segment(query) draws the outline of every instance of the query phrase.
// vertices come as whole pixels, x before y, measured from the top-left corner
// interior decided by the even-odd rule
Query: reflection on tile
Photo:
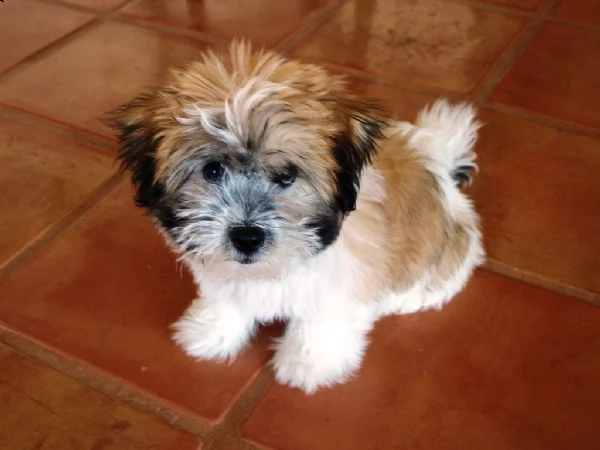
[[[62,374],[23,357],[0,344],[0,409],[3,413],[3,418],[0,422],[0,448],[13,450],[40,449],[78,450],[87,449],[99,450],[104,449],[134,450],[145,449],[180,450],[198,450],[197,438],[172,428],[152,418],[123,406],[98,392],[74,381]]]
[[[105,11],[113,9],[127,2],[127,0],[57,0],[62,2],[92,9]]]
[[[106,152],[99,151],[75,141],[45,130],[21,124],[0,118],[0,193],[0,211],[4,212],[0,221],[0,267],[40,233],[55,223],[83,201],[92,190],[114,173],[113,158]]]
[[[600,26],[600,3],[596,0],[561,0],[554,10],[554,16],[560,19],[597,26]]]
[[[436,99],[435,97],[383,85],[367,82],[351,77],[349,79],[352,90],[359,95],[364,98],[377,101],[379,105],[383,110],[392,120],[411,121],[415,120],[419,111]]]
[[[159,23],[167,26],[191,29],[227,39],[242,37],[250,39],[256,43],[272,47],[278,44],[284,38],[299,27],[309,16],[320,8],[327,4],[327,0],[288,0],[284,1],[254,0],[250,2],[243,0],[173,0],[166,2],[159,0],[140,0],[125,8],[124,14],[132,17]]]
[[[186,356],[170,339],[169,328],[196,295],[190,278],[163,244],[162,239],[146,217],[132,205],[129,186],[120,189],[105,200],[52,244],[48,246],[0,286],[0,318],[6,325],[107,371],[181,408],[195,412],[207,420],[216,420],[222,415],[263,364],[268,356],[264,336],[231,365],[196,361]],[[27,292],[27,302],[23,302],[23,292]]]
[[[473,186],[473,195],[483,218],[484,236],[489,256],[517,268],[560,282],[600,294],[600,267],[597,262],[600,251],[600,207],[589,198],[592,193],[600,193],[600,140],[579,136],[515,119],[500,114],[482,113],[482,119],[486,124],[482,129],[478,149],[480,172]]]
[[[59,38],[73,31],[90,20],[94,16],[31,0],[20,0],[16,1],[8,1],[3,4],[0,13],[0,43],[1,47],[0,72],[11,67],[28,56],[50,44]]]
[[[341,8],[335,17],[299,46],[295,53],[299,56],[362,69],[398,82],[462,93],[470,92],[484,76],[501,53],[511,41],[523,23],[521,18],[510,16],[469,5],[432,0],[417,0],[409,2],[398,0],[382,0],[375,2],[368,0],[353,0]]]
[[[556,23],[545,23],[541,31],[528,46],[523,54],[516,62],[492,96],[493,101],[507,104],[565,120],[600,129],[600,115],[597,108],[600,103],[600,65],[596,63],[600,58],[600,33],[593,31]]]
[[[5,80],[0,86],[0,102],[13,106],[89,131],[106,135],[113,135],[99,120],[100,116],[117,105],[131,99],[143,87],[156,83],[173,66],[180,65],[198,54],[202,48],[200,43],[170,37],[145,29],[117,23],[106,23],[89,30],[77,40],[50,54]]]
[[[511,450],[518,448],[553,450],[569,448],[591,450],[597,448],[600,362],[598,346],[593,344],[600,340],[600,309],[546,291],[486,272],[479,272],[461,295],[441,311],[394,317],[383,320],[375,329],[365,363],[358,376],[347,384],[306,396],[299,391],[277,385],[272,388],[245,424],[243,431],[246,438],[283,450],[377,449],[466,449]]]
[[[499,6],[509,8],[527,11],[534,11],[538,9],[544,2],[544,0],[480,0],[484,3],[488,3],[495,6]]]

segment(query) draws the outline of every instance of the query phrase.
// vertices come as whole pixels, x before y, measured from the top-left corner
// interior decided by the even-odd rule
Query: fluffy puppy
[[[472,107],[465,105],[452,106],[442,100],[421,112],[415,124],[384,121],[375,106],[350,94],[344,79],[317,66],[286,59],[265,51],[253,52],[246,43],[233,43],[228,56],[207,52],[184,69],[173,71],[168,82],[144,93],[112,114],[109,122],[119,131],[119,155],[137,190],[136,203],[149,211],[157,226],[194,275],[199,294],[174,327],[174,340],[190,355],[204,359],[233,359],[251,338],[258,324],[282,319],[288,322],[284,336],[277,343],[272,363],[277,380],[308,392],[346,380],[360,365],[372,325],[380,316],[439,308],[461,289],[483,257],[477,214],[458,185],[470,179],[469,171],[475,167],[473,148],[478,127]]]

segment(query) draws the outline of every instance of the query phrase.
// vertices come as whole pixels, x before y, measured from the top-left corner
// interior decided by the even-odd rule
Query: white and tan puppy
[[[162,233],[192,272],[198,286],[198,297],[174,326],[176,342],[191,356],[209,359],[232,359],[249,342],[258,324],[282,319],[288,322],[285,334],[277,343],[272,363],[278,381],[309,391],[346,380],[361,364],[370,329],[380,316],[439,308],[461,289],[483,257],[477,214],[458,185],[470,179],[469,170],[475,168],[473,148],[478,127],[472,107],[439,101],[421,112],[415,124],[387,122],[374,106],[351,95],[343,78],[314,65],[285,59],[273,53],[252,51],[246,43],[233,43],[229,55],[206,54],[182,70],[173,71],[167,84],[147,91],[112,114],[109,123],[119,130],[120,154],[124,167],[131,171],[138,205],[148,209]]]

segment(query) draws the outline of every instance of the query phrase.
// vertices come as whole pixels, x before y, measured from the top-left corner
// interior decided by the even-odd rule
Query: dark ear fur
[[[337,189],[336,202],[341,211],[345,214],[355,210],[358,193],[360,186],[360,179],[364,166],[370,163],[377,149],[377,140],[383,137],[382,132],[384,122],[376,116],[381,116],[379,107],[376,103],[362,102],[354,102],[346,106],[344,113],[346,117],[346,129],[340,134],[334,138],[333,154],[338,166],[336,173]]]
[[[157,125],[153,123],[151,115],[151,106],[154,101],[153,95],[143,94],[129,103],[118,108],[104,117],[102,122],[116,130],[119,144],[118,155],[122,170],[130,172],[132,181],[136,189],[135,200],[137,206],[153,210],[163,195],[162,188],[155,180],[156,171],[155,154],[161,140],[157,136],[158,132]]]

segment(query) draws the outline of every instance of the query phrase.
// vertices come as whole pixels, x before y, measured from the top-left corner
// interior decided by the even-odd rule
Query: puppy
[[[282,319],[288,322],[284,336],[277,343],[272,363],[277,380],[310,393],[321,387],[345,381],[360,366],[367,344],[367,334],[380,316],[440,308],[465,285],[474,268],[484,260],[477,214],[459,186],[475,167],[473,148],[478,128],[470,105],[452,106],[442,100],[421,112],[415,124],[386,121],[375,105],[351,95],[344,79],[317,66],[286,59],[266,51],[252,51],[248,43],[232,43],[228,57],[208,52],[182,70],[174,70],[167,83],[144,93],[110,115],[109,123],[119,131],[119,155],[136,188],[136,204],[149,211],[159,230],[191,271],[198,286],[198,296],[174,326],[174,339],[189,355],[204,359],[233,359],[251,338],[258,324]]]

